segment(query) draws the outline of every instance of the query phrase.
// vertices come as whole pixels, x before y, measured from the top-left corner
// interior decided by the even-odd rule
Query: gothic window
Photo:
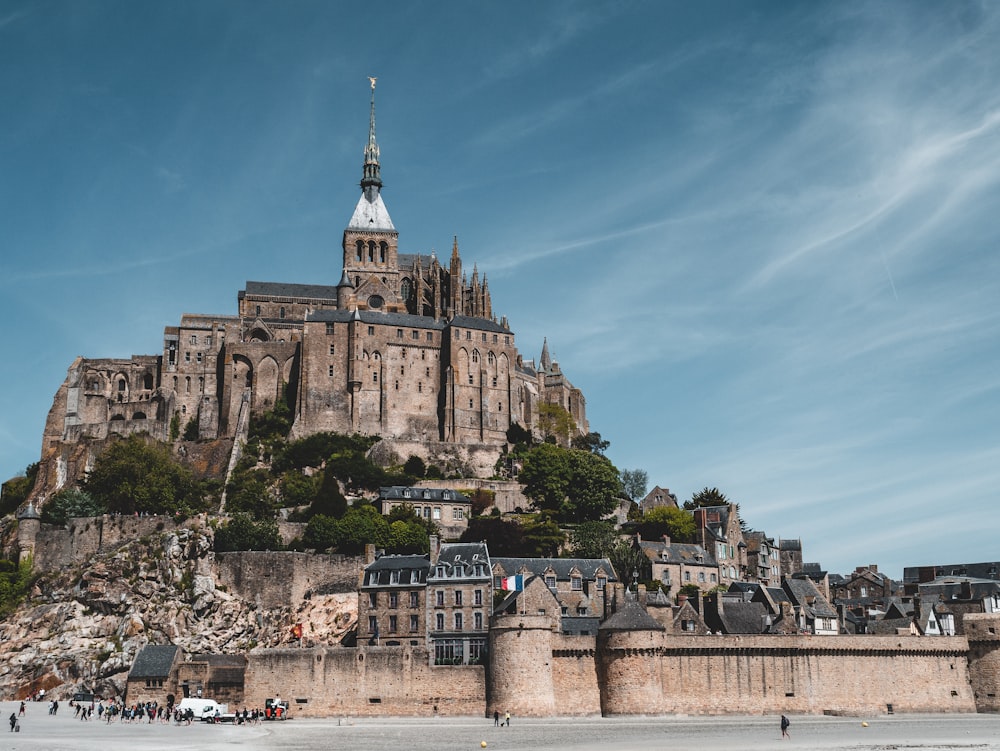
[[[488,353],[488,362],[491,366],[495,364],[495,357],[492,351]]]
[[[199,393],[203,393],[204,391],[204,380],[205,380],[203,376],[200,376],[198,380],[199,380]]]
[[[478,351],[479,350],[473,350],[472,357],[472,363],[476,363],[480,362],[480,355]]]
[[[173,387],[174,391],[176,391],[178,386],[178,379],[175,375],[173,378]]]
[[[413,292],[412,281],[408,278],[403,278],[401,282],[400,295],[405,303],[410,303]]]
[[[191,378],[186,376],[185,381],[185,391],[186,393],[190,393],[191,389]]]

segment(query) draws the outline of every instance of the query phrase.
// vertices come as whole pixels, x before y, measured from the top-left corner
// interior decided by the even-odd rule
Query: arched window
[[[119,392],[124,392],[126,389],[126,382],[124,378],[120,378],[118,381],[118,387],[117,387]]]
[[[359,239],[356,244],[356,262],[362,262],[363,249],[364,245],[363,241]]]
[[[153,387],[153,376],[150,374],[146,374],[143,381],[145,390],[151,390]]]
[[[479,350],[473,350],[472,357],[472,362],[477,364],[480,360],[480,355],[478,351]]]
[[[285,309],[282,305],[279,310],[279,318],[284,319],[285,317]]]
[[[374,241],[369,241],[368,246],[368,262],[375,262],[375,248],[376,246]]]
[[[379,244],[379,259],[381,263],[385,263],[386,259],[387,245],[384,241]]]
[[[186,393],[190,393],[191,389],[191,379],[189,376],[185,378],[185,387]]]
[[[405,303],[409,303],[413,292],[413,286],[410,279],[404,277],[401,282],[400,291],[400,296]]]

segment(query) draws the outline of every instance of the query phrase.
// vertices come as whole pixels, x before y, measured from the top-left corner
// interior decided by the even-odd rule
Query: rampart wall
[[[1000,712],[1000,613],[968,613],[963,615],[964,630],[970,646],[969,659],[970,678],[978,712]]]
[[[364,558],[339,555],[266,551],[241,551],[215,554],[217,581],[233,594],[267,609],[286,607],[315,595],[357,592],[364,565]]]
[[[969,644],[965,637],[781,636],[680,637],[650,632],[615,632],[602,634],[598,652],[598,671],[603,689],[601,709],[604,715],[771,713],[775,712],[869,714],[887,712],[890,705],[897,712],[976,712],[976,704],[971,685],[968,660]]]
[[[433,716],[482,716],[484,711],[483,691],[485,675],[483,666],[431,666],[428,649],[409,646],[361,646],[354,648],[270,649],[250,652],[245,678],[245,701],[248,706],[263,706],[266,698],[278,695],[290,702],[292,716],[328,717],[335,716]]]

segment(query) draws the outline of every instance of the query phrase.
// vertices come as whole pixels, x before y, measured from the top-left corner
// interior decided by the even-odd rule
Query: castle
[[[475,266],[469,279],[455,238],[449,260],[444,264],[432,253],[400,253],[398,234],[383,199],[379,148],[376,139],[373,82],[368,139],[365,149],[360,197],[342,236],[342,272],[336,285],[248,281],[238,296],[238,315],[184,314],[179,325],[165,327],[162,353],[121,359],[75,359],[54,401],[45,428],[41,458],[46,469],[34,495],[44,497],[85,468],[73,465],[93,460],[72,455],[81,441],[142,432],[164,441],[183,428],[186,436],[205,439],[245,437],[249,416],[270,410],[283,398],[293,412],[292,438],[323,431],[377,435],[397,446],[401,455],[459,455],[473,475],[489,476],[512,423],[537,430],[540,403],[555,403],[570,413],[580,433],[588,431],[585,400],[550,357],[546,342],[538,363],[522,358],[507,319],[495,316],[488,283]]]

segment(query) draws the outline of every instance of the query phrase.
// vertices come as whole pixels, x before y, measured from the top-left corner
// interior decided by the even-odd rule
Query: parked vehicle
[[[195,718],[205,721],[212,721],[221,720],[228,714],[228,705],[219,703],[212,699],[188,697],[181,700],[178,708],[183,712],[189,709],[193,712]]]
[[[279,698],[269,698],[265,700],[264,720],[284,720],[288,719],[289,707],[289,703]]]

